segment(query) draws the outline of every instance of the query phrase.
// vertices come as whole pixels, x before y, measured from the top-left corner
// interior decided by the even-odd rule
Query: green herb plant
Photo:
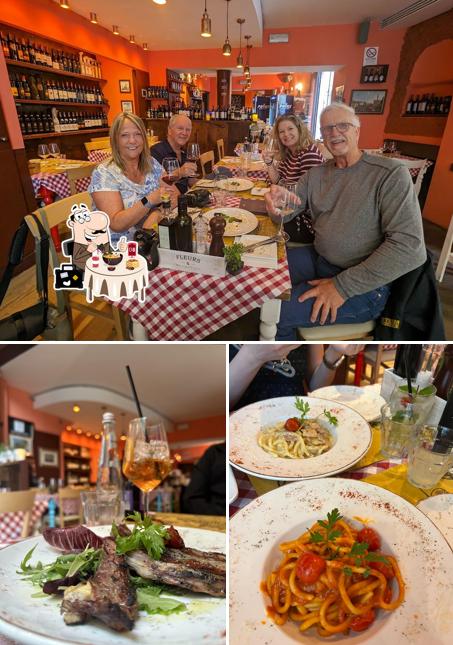
[[[242,256],[245,250],[244,244],[239,243],[235,243],[224,247],[223,251],[227,266],[230,271],[238,271],[242,266]]]

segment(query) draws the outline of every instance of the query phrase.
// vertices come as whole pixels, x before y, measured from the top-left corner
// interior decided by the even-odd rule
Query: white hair
[[[328,105],[322,110],[320,115],[320,119],[322,119],[323,115],[328,112],[337,109],[341,109],[349,114],[351,121],[356,127],[360,127],[360,120],[352,107],[345,104],[341,102],[333,102]]]
[[[187,115],[181,114],[177,113],[179,114],[173,114],[170,118],[168,125],[169,128],[174,127],[175,123],[182,117],[186,119],[191,123],[191,121],[189,117]]]

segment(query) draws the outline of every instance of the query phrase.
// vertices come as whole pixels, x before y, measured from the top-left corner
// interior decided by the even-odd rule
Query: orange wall
[[[453,173],[451,169],[453,161],[452,149],[453,135],[453,108],[448,116],[437,158],[435,171],[432,178],[427,198],[423,211],[423,216],[445,228],[448,228],[453,211]]]
[[[61,435],[61,444],[66,443],[78,446],[87,447],[90,451],[90,483],[96,483],[98,467],[99,456],[101,445],[101,441],[90,438],[83,435],[77,435],[74,431],[68,432],[64,430]]]
[[[222,415],[213,417],[204,418],[187,422],[187,428],[183,430],[175,430],[174,432],[168,433],[168,439],[170,443],[174,443],[186,441],[191,441],[204,438],[225,438],[226,434],[226,419],[225,415]]]
[[[132,68],[124,64],[113,61],[110,59],[102,56],[98,56],[102,66],[102,72],[103,76],[108,82],[103,85],[103,92],[110,106],[108,113],[108,122],[111,124],[116,115],[121,111],[121,101],[124,100],[134,101],[133,96]],[[119,80],[130,80],[131,93],[120,93],[119,86]],[[134,112],[136,107],[134,104]]]

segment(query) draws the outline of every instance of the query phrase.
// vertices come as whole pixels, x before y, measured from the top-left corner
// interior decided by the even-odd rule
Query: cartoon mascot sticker
[[[137,242],[127,242],[125,237],[121,237],[115,249],[112,245],[110,235],[110,220],[106,213],[98,210],[90,211],[85,203],[73,205],[66,223],[73,235],[62,243],[63,254],[71,259],[71,263],[65,263],[54,270],[54,289],[59,290],[87,289],[87,301],[92,303],[94,296],[102,296],[114,301],[132,297],[137,293],[140,301],[144,301],[145,288],[148,284],[148,276],[146,259],[137,254]]]

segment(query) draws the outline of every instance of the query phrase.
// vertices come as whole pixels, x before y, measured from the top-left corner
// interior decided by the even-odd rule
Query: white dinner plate
[[[235,477],[232,469],[231,466],[228,466],[229,476],[229,480],[228,484],[229,488],[229,504],[233,503],[237,498],[238,496],[238,489]]]
[[[386,403],[385,399],[377,392],[373,389],[364,388],[348,385],[333,385],[320,388],[310,393],[310,396],[340,402],[354,409],[360,414],[369,422],[375,421],[380,418],[381,410],[382,406]]]
[[[337,643],[347,645],[427,645],[431,643],[446,645],[453,642],[453,615],[451,608],[453,593],[453,552],[440,532],[417,508],[402,498],[381,488],[359,481],[334,478],[294,483],[280,487],[254,500],[235,514],[230,523],[229,569],[230,573],[230,642],[245,645],[264,643],[268,645]],[[280,562],[279,544],[296,538],[318,520],[324,519],[334,507],[348,520],[354,523],[353,517],[367,518],[381,536],[383,552],[391,554],[397,558],[406,587],[405,602],[395,611],[380,610],[376,621],[365,632],[336,635],[327,639],[320,638],[313,628],[301,635],[295,624],[289,621],[282,627],[275,625],[265,613],[269,600],[260,590],[260,583]]]
[[[265,451],[258,445],[257,438],[261,428],[300,415],[295,406],[295,397],[280,397],[254,403],[234,412],[230,418],[230,460],[233,465],[244,472],[267,479],[280,480],[299,480],[329,476],[350,468],[365,455],[371,443],[372,436],[370,427],[363,417],[352,409],[343,404],[311,397],[300,397],[311,406],[307,418],[316,418],[326,410],[337,417],[338,423],[336,427],[329,424],[328,428],[334,438],[334,445],[326,452],[318,456],[302,459],[292,459],[275,457]]]
[[[217,213],[225,215],[229,217],[233,217],[240,220],[240,222],[228,222],[225,229],[224,236],[232,236],[243,235],[251,232],[257,228],[258,224],[257,217],[249,211],[243,209],[232,207],[219,207],[217,208],[213,208],[203,213],[203,215],[208,221]]]
[[[417,506],[439,529],[449,543],[453,550],[453,494],[439,494],[420,501]]]
[[[192,643],[219,645],[225,643],[226,613],[226,600],[184,591],[176,597],[188,605],[188,611],[172,615],[149,615],[141,611],[132,631],[122,633],[111,630],[100,621],[93,619],[82,625],[66,626],[60,613],[61,598],[52,597],[42,598],[32,598],[40,589],[23,580],[16,572],[25,554],[36,544],[31,563],[35,564],[39,560],[44,563],[52,562],[60,554],[44,541],[43,536],[25,540],[0,551],[0,633],[25,645],[59,645],[66,643],[85,645],[117,645],[127,643],[166,643],[177,645]],[[225,552],[225,535],[219,532],[188,528],[177,528],[187,546],[208,551]],[[94,527],[94,531],[103,536],[109,534],[111,527]]]
[[[218,186],[225,190],[232,192],[240,192],[249,190],[255,185],[251,180],[234,177],[223,179],[218,182]]]

